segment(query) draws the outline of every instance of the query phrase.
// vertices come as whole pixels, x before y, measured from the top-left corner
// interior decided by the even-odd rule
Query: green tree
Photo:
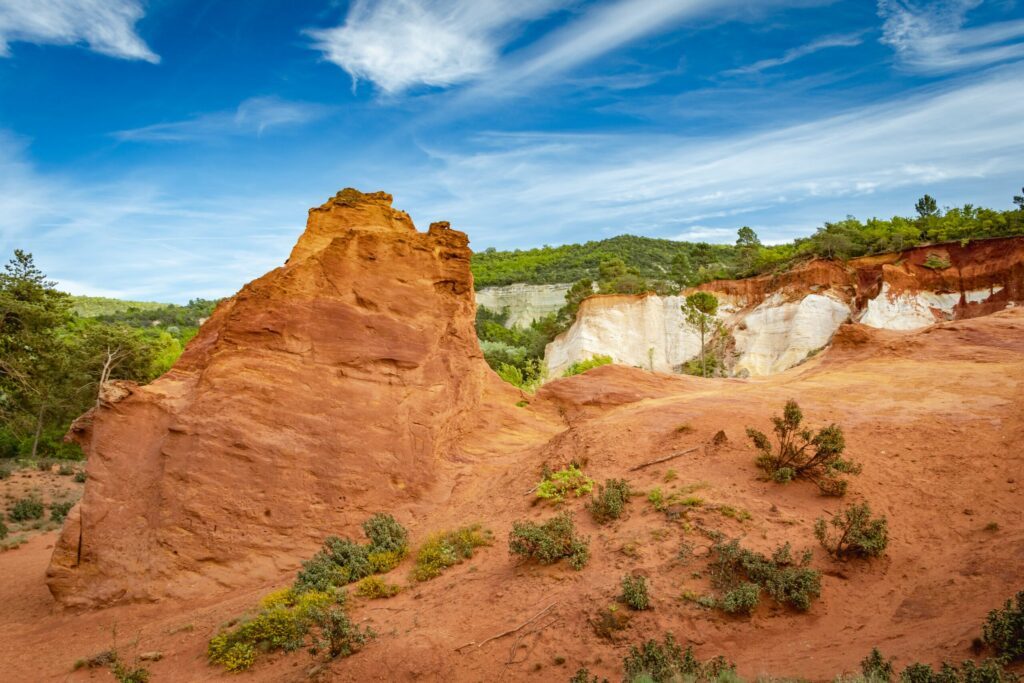
[[[738,230],[738,236],[736,244],[738,254],[737,258],[740,276],[746,275],[752,272],[760,254],[762,247],[761,243],[755,231],[746,225]]]
[[[687,296],[684,304],[681,308],[687,322],[700,330],[701,343],[700,352],[701,371],[702,377],[706,377],[705,340],[707,332],[713,327],[718,307],[718,300],[714,295],[708,292],[699,291]]]
[[[1024,211],[1024,186],[1021,190],[1022,194],[1020,195],[1015,195],[1013,198],[1013,203],[1017,206],[1020,211]]]
[[[919,199],[915,205],[915,208],[920,218],[927,218],[939,215],[938,214],[938,209],[936,200],[926,193],[922,198]]]
[[[680,252],[673,257],[671,264],[670,275],[673,282],[681,289],[691,285],[695,275],[691,261],[685,252]]]

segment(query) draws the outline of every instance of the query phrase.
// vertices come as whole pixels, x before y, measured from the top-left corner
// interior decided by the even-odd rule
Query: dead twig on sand
[[[539,633],[560,620],[560,617],[556,616],[545,624],[531,630],[521,632],[516,638],[510,649],[509,658],[505,664],[508,666],[514,664],[521,663],[526,660],[516,660],[516,654],[524,638],[529,635]]]
[[[519,625],[511,629],[502,632],[477,643],[476,641],[472,641],[459,647],[455,648],[455,652],[460,652],[464,649],[473,646],[479,648],[489,642],[517,632],[546,615],[555,607],[557,603],[552,603],[526,621]]]
[[[631,468],[629,471],[634,471],[648,467],[657,464],[668,461],[686,454],[690,453],[699,449],[699,447],[694,447],[689,449],[671,454],[667,456],[647,462],[641,464]]]

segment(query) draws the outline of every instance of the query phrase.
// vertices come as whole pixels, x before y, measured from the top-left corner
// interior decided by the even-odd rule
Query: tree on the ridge
[[[1013,203],[1018,206],[1018,210],[1024,211],[1024,186],[1021,190],[1022,194],[1020,195],[1015,195],[1013,198]]]
[[[671,263],[670,276],[673,282],[681,289],[693,284],[694,274],[693,268],[690,260],[686,253],[681,251],[674,256]]]
[[[762,247],[761,243],[755,231],[749,227],[745,226],[737,230],[738,237],[736,243],[738,254],[738,262],[741,275],[747,275],[753,270],[756,263]]]
[[[708,292],[699,291],[687,296],[684,304],[681,308],[688,323],[699,328],[701,340],[700,352],[701,372],[702,377],[706,377],[705,343],[706,333],[714,326],[718,305],[718,300],[714,295]]]
[[[926,218],[938,215],[938,209],[936,200],[926,193],[922,198],[919,199],[915,205],[915,208],[918,213],[920,218]]]

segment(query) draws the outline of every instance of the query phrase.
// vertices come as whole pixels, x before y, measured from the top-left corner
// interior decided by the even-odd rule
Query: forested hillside
[[[1024,211],[977,208],[971,205],[940,211],[935,200],[926,194],[916,205],[917,216],[862,220],[852,217],[825,224],[808,237],[777,245],[765,246],[751,228],[740,228],[736,243],[727,245],[696,243],[624,235],[600,241],[525,250],[501,251],[489,249],[474,255],[472,265],[476,288],[521,282],[535,284],[570,283],[586,278],[597,279],[601,261],[619,259],[630,269],[646,280],[658,280],[690,285],[717,279],[743,277],[786,268],[797,260],[815,257],[846,259],[859,256],[899,250],[928,243],[1019,235],[1024,234]]]

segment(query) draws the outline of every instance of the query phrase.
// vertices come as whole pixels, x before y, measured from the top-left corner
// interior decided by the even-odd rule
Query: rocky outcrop
[[[390,195],[346,190],[309,213],[308,225],[285,265],[250,283],[219,306],[171,371],[146,387],[120,382],[105,389],[100,406],[76,421],[71,434],[88,455],[88,483],[82,500],[65,525],[48,570],[49,590],[63,604],[88,605],[193,594],[275,574],[283,557],[292,562],[330,533],[353,527],[368,514],[418,495],[433,482],[436,466],[475,415],[487,386],[500,383],[482,360],[474,330],[473,287],[467,236],[439,222],[418,233],[407,214],[392,208]]]
[[[504,286],[480,288],[476,293],[477,304],[495,311],[508,310],[508,317],[505,324],[510,327],[518,325],[525,327],[535,320],[558,311],[565,303],[565,295],[571,284],[546,284],[536,285],[519,283]]]
[[[900,252],[842,262],[815,260],[780,274],[708,283],[700,288],[715,293],[720,301],[719,319],[735,341],[729,365],[736,375],[767,375],[789,369],[829,343],[837,328],[848,320],[884,330],[915,330],[946,320],[970,318],[995,312],[1024,302],[1024,238],[1002,238],[922,247]],[[574,325],[548,345],[546,355],[550,376],[557,377],[571,363],[599,354],[611,355],[618,363],[659,371],[678,371],[680,365],[697,356],[700,346],[696,330],[686,324],[679,309],[683,298],[636,295],[595,296],[583,302]]]

